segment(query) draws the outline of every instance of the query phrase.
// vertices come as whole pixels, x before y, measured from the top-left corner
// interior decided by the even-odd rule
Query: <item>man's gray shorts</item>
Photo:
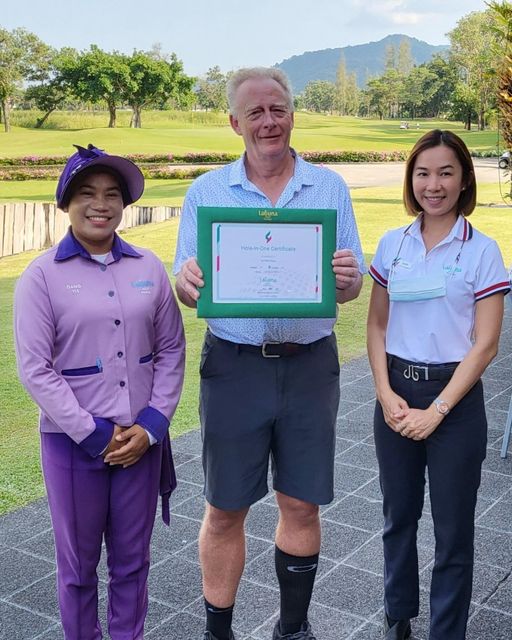
[[[203,442],[203,464],[205,475],[205,497],[211,505],[224,510],[238,510],[248,507],[268,493],[267,480],[269,457],[272,462],[273,488],[288,496],[315,504],[327,504],[333,500],[333,478],[335,447],[335,428],[339,399],[339,365],[335,335],[322,339],[293,355],[285,357],[265,358],[257,347],[249,347],[218,339],[207,331],[201,359],[201,387],[200,408]]]

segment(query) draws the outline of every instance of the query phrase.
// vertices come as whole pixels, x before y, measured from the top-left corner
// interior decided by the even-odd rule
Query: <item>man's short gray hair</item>
[[[271,79],[276,81],[282,88],[285,94],[287,105],[291,112],[294,112],[294,107],[292,90],[290,82],[287,76],[281,69],[273,67],[254,67],[252,68],[242,68],[236,71],[229,77],[226,88],[226,91],[230,114],[236,116],[237,107],[236,102],[236,93],[241,84],[247,80],[252,79]]]

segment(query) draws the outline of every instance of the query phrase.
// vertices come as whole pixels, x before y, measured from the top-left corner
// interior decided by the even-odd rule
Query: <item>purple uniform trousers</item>
[[[101,456],[93,458],[65,434],[41,433],[42,464],[55,537],[57,568],[58,597],[65,640],[101,640],[102,633],[98,617],[97,576],[96,569],[100,558],[103,536],[106,544],[109,577],[108,596],[108,629],[112,640],[141,640],[148,603],[147,582],[149,567],[149,547],[155,516],[161,472],[161,445],[153,445],[136,464],[126,468],[106,465]]]

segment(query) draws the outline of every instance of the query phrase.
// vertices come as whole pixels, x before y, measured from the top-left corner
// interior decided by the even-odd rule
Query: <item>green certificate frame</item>
[[[199,317],[216,317],[332,318],[336,316],[336,297],[335,276],[332,269],[332,259],[336,246],[337,213],[335,209],[307,209],[212,207],[199,206],[197,210],[198,248],[198,260],[205,284],[201,290],[196,312]],[[228,290],[227,282],[245,277],[248,272],[258,284],[250,302],[242,302],[243,298],[222,293]],[[307,263],[308,272],[304,277],[304,263],[297,262],[298,268],[287,267],[293,264],[294,252],[305,246],[301,254],[311,258]],[[285,301],[279,299],[280,281],[286,282],[288,296]],[[282,238],[293,238],[288,246]],[[300,293],[294,298],[294,285]],[[232,265],[228,267],[222,272],[222,265]],[[237,237],[243,238],[239,246]],[[303,280],[309,284],[303,286]]]

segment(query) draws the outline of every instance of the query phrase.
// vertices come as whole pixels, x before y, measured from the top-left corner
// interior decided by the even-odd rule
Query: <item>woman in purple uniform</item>
[[[98,619],[97,570],[103,539],[106,545],[108,570],[108,631],[112,640],[142,639],[148,600],[149,547],[159,492],[162,496],[163,518],[168,522],[168,498],[175,484],[168,429],[180,396],[183,378],[185,346],[181,317],[163,263],[150,251],[129,245],[115,233],[126,207],[142,195],[145,180],[137,166],[125,158],[110,155],[90,145],[70,157],[60,177],[57,189],[57,205],[69,214],[70,230],[60,243],[34,260],[21,276],[15,291],[15,338],[20,379],[40,409],[42,465],[55,536],[59,603],[65,640],[100,640],[103,634]]]

